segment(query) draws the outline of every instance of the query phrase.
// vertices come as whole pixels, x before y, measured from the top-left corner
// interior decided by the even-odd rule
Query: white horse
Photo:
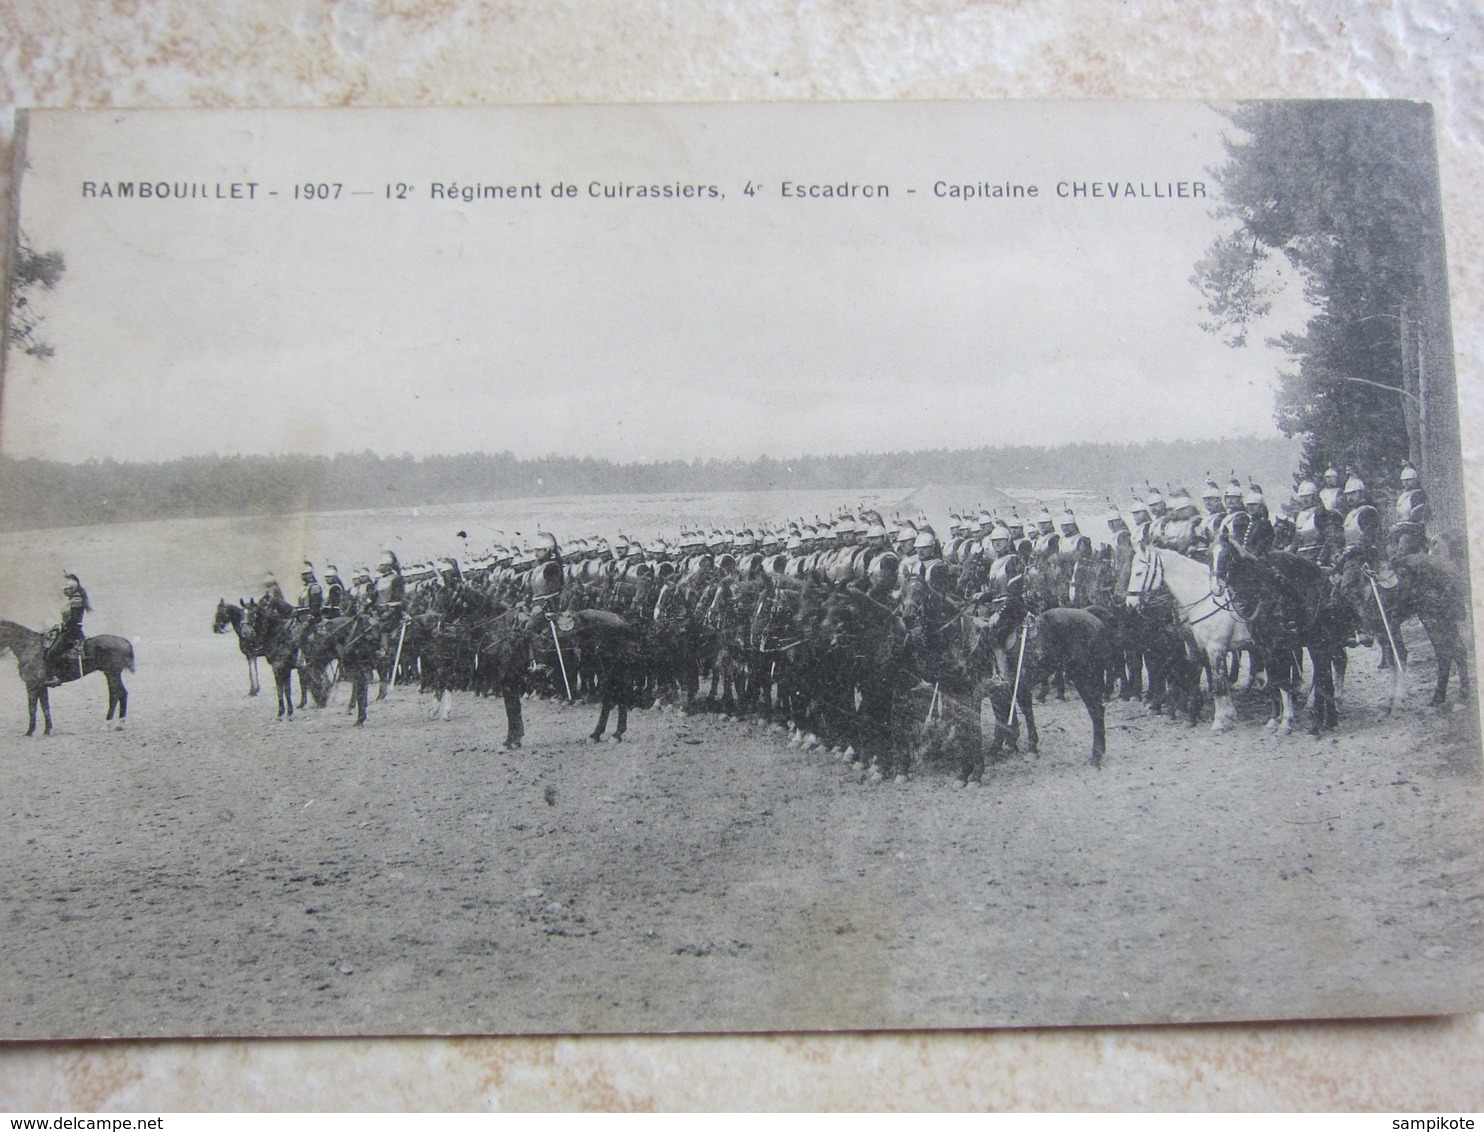
[[[1208,671],[1215,705],[1212,730],[1219,733],[1235,720],[1225,659],[1231,651],[1254,644],[1248,626],[1232,609],[1228,598],[1215,592],[1208,566],[1172,551],[1136,544],[1125,602],[1136,609],[1167,590],[1188,645],[1201,653]],[[1292,698],[1285,698],[1282,726],[1291,727]]]

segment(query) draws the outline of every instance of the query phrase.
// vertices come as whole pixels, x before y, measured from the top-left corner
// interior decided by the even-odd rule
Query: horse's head
[[[1143,540],[1134,546],[1125,601],[1125,605],[1138,609],[1159,587],[1159,557]]]
[[[212,631],[217,634],[223,633],[231,623],[231,615],[228,604],[224,598],[219,600],[215,613],[212,626]]]

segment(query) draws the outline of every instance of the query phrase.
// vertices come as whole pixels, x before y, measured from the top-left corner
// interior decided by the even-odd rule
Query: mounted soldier
[[[1146,545],[1152,537],[1152,518],[1147,503],[1135,493],[1129,508],[1130,534],[1131,542],[1138,545]]]
[[[65,573],[60,623],[47,633],[43,655],[45,662],[47,687],[59,687],[63,681],[57,673],[63,663],[77,663],[81,674],[81,656],[85,635],[83,631],[83,616],[92,609],[86,592],[76,574]]]
[[[305,559],[301,573],[302,587],[295,615],[302,621],[311,625],[317,623],[320,618],[324,603],[324,590],[317,576],[313,564]]]
[[[1186,489],[1173,491],[1168,504],[1169,509],[1154,538],[1155,545],[1165,549],[1173,550],[1188,557],[1201,558],[1207,546],[1200,536],[1202,525],[1197,505]]]
[[[1336,513],[1341,511],[1340,500],[1343,493],[1341,473],[1336,467],[1331,466],[1323,473],[1324,487],[1318,491],[1320,502],[1326,511]]]
[[[1098,564],[1096,552],[1089,536],[1081,532],[1074,514],[1068,505],[1059,518],[1059,538],[1056,564],[1061,583],[1058,597],[1059,603],[1076,607],[1085,607],[1094,603],[1096,599]]]
[[[1168,517],[1168,505],[1166,499],[1160,491],[1146,482],[1146,494],[1144,498],[1150,517],[1149,537],[1155,545],[1161,545],[1164,536],[1163,529]]]
[[[323,616],[330,618],[339,617],[348,610],[347,592],[336,565],[332,563],[327,565],[323,585]]]
[[[1002,679],[1008,679],[1013,672],[1008,655],[1008,642],[1023,622],[1026,614],[1025,587],[1027,583],[1025,561],[1015,548],[1011,532],[1007,526],[1000,525],[991,530],[989,541],[994,558],[989,573],[985,590],[976,596],[976,602],[989,602],[990,615],[985,625],[986,635]]]
[[[1201,495],[1203,513],[1201,520],[1199,536],[1208,549],[1215,542],[1228,511],[1220,488],[1208,473]]]
[[[1242,544],[1245,549],[1256,555],[1265,555],[1273,549],[1275,533],[1264,495],[1260,486],[1254,483],[1249,483],[1243,502],[1250,520]]]
[[[1395,521],[1391,533],[1398,556],[1426,552],[1428,545],[1426,525],[1431,516],[1427,492],[1422,488],[1418,471],[1408,460],[1403,465],[1400,474],[1400,488],[1395,507]]]
[[[1331,539],[1332,513],[1325,509],[1321,502],[1319,489],[1312,479],[1304,479],[1298,486],[1295,493],[1295,503],[1297,511],[1294,517],[1294,531],[1292,547],[1296,554],[1327,569],[1331,561]]]
[[[1345,485],[1343,501],[1346,511],[1343,529],[1346,555],[1360,554],[1373,571],[1381,567],[1382,520],[1379,511],[1370,500],[1368,487],[1359,476],[1351,475]]]

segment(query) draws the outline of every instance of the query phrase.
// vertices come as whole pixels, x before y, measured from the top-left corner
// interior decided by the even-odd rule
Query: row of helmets
[[[894,544],[902,553],[936,553],[941,549],[937,533],[925,518],[894,520],[895,526],[889,529],[878,513],[864,508],[857,515],[843,509],[834,519],[789,522],[786,530],[780,528],[684,530],[673,544],[658,536],[647,544],[620,534],[613,543],[600,535],[569,541],[565,557],[577,560],[606,557],[616,560],[694,555],[707,552],[803,552],[821,541],[855,538]],[[459,581],[469,574],[501,568],[525,569],[561,551],[554,535],[543,532],[541,545],[500,545],[459,557],[436,555],[405,568],[392,550],[383,551],[376,573],[401,572],[405,580],[414,583],[439,577]],[[1136,490],[1125,514],[1110,499],[1106,522],[1115,531],[1169,515],[1178,519],[1198,516],[1201,510],[1187,488],[1171,488],[1168,497],[1147,482],[1142,497]],[[1006,518],[982,509],[976,514],[951,514],[949,538],[1015,542],[1025,536],[1025,525],[1015,510]],[[1200,497],[1209,512],[1218,500],[1227,511],[1266,503],[1262,489],[1254,482],[1244,485],[1234,474],[1224,489],[1208,476]],[[370,567],[357,565],[343,578],[337,565],[328,563],[321,576],[306,558],[300,579],[355,588],[374,581]],[[1082,533],[1069,505],[1055,518],[1044,504],[1034,519],[1037,533],[1070,536]],[[1282,503],[1287,513],[1313,506],[1321,494],[1316,483],[1308,478],[1296,487],[1293,498]],[[1342,485],[1340,471],[1332,466],[1324,475],[1327,485],[1349,496],[1366,494],[1367,486],[1359,476],[1350,473]],[[1416,467],[1406,461],[1399,476],[1403,488],[1415,488],[1420,480]]]

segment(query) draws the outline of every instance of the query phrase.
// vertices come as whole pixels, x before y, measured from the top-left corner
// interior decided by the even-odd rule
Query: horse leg
[[[589,737],[591,743],[600,743],[606,729],[611,709],[613,708],[615,702],[609,679],[603,682],[603,691],[600,712],[596,727]]]
[[[1103,756],[1105,752],[1105,713],[1101,690],[1101,681],[1096,671],[1081,670],[1073,672],[1073,683],[1088,712],[1092,726],[1092,746],[1091,761],[1094,766],[1101,767]]]
[[[49,690],[43,685],[39,690],[39,701],[44,719],[44,727],[43,736],[49,736],[52,732],[52,720],[49,703]]]
[[[33,736],[35,731],[37,710],[39,699],[39,692],[33,687],[28,685],[28,705],[29,725],[26,736]]]
[[[1213,703],[1213,717],[1212,730],[1215,734],[1224,732],[1230,724],[1235,723],[1235,715],[1231,699],[1231,688],[1228,678],[1228,670],[1225,664],[1224,650],[1219,650],[1213,645],[1207,653],[1207,670],[1210,674]]]
[[[257,672],[256,662],[256,658],[250,655],[246,658],[249,676],[249,697],[258,695],[260,690]]]
[[[441,688],[438,694],[438,719],[442,722],[447,722],[450,716],[451,698],[451,690],[446,686]]]
[[[507,735],[504,745],[507,750],[521,749],[524,733],[522,707],[520,694],[513,685],[506,685],[503,696],[507,718]]]

